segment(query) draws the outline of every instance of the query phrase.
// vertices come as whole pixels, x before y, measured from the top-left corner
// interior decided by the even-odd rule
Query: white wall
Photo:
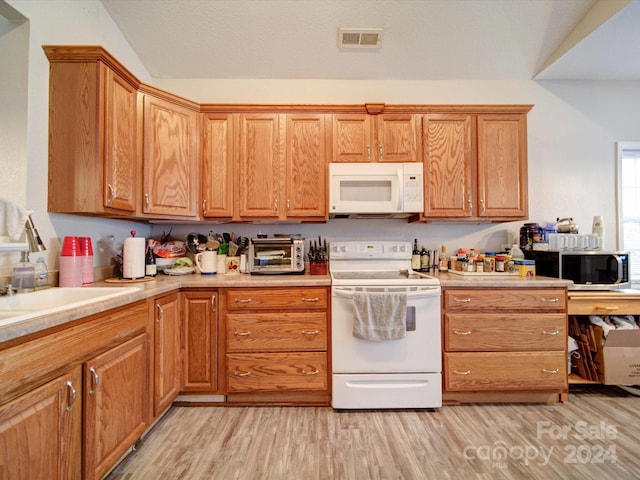
[[[88,235],[92,237],[94,245],[103,234],[112,233],[121,241],[133,227],[144,236],[151,230],[147,225],[129,222],[106,220],[47,213],[48,115],[48,79],[49,63],[42,49],[43,44],[95,44],[102,45],[127,66],[141,81],[150,82],[150,76],[104,8],[98,0],[7,0],[8,4],[27,18],[29,23],[27,109],[26,162],[27,178],[25,207],[34,211],[33,220],[48,250],[44,254],[49,269],[57,269],[60,240],[66,235]],[[6,256],[0,266],[0,276],[9,275],[12,271],[4,265],[19,260],[19,254],[0,254]]]
[[[535,104],[528,117],[530,220],[542,223],[553,221],[558,216],[573,216],[583,232],[590,231],[592,216],[598,214],[605,217],[607,248],[615,248],[615,141],[640,141],[640,125],[637,114],[640,110],[640,82],[620,83],[505,81],[410,81],[218,80],[188,79],[184,80],[150,79],[145,69],[98,0],[8,0],[10,4],[28,18],[30,23],[28,110],[28,166],[27,207],[35,211],[34,220],[48,247],[48,265],[57,265],[58,239],[66,235],[82,233],[91,235],[95,244],[102,234],[113,233],[119,243],[133,227],[144,236],[151,230],[155,237],[169,229],[168,225],[146,226],[129,222],[50,214],[46,213],[48,92],[48,63],[41,49],[41,44],[102,44],[141,80],[200,102],[223,103],[361,103],[370,102],[431,104],[500,103]],[[173,226],[173,234],[179,237],[191,231],[230,231],[249,236],[259,232],[300,233],[307,237],[323,236],[328,239],[386,238],[411,240],[415,237],[433,249],[445,242],[451,252],[454,248],[473,246],[486,249],[495,249],[510,241],[523,222],[495,225],[483,224],[439,223],[411,225],[401,220],[376,221],[354,220],[331,220],[325,225],[225,225],[205,224]]]

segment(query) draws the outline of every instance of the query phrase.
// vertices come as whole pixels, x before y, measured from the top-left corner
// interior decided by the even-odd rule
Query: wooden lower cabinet
[[[153,303],[154,333],[154,364],[153,387],[153,411],[154,419],[170,406],[179,393],[181,376],[180,361],[180,304],[178,292],[155,299]]]
[[[466,289],[444,288],[443,293],[443,401],[448,402],[485,401],[550,401],[567,400],[567,293],[565,288],[488,288]]]
[[[219,393],[218,376],[218,322],[217,291],[183,291],[181,295],[183,299],[183,312],[181,325],[182,339],[182,380],[181,391],[188,393]]]
[[[79,366],[60,376],[0,407],[0,480],[39,479],[81,479],[82,458],[81,453],[82,429],[82,406],[81,369]]]
[[[83,450],[84,460],[84,479],[102,478],[109,470],[141,436],[147,426],[147,409],[148,375],[145,366],[147,362],[147,334],[141,334],[136,337],[101,354],[86,362],[84,366],[84,391],[85,409],[84,414],[85,430]]]
[[[102,478],[140,437],[150,423],[151,415],[149,384],[151,368],[149,355],[150,329],[148,302],[142,301],[73,321],[68,328],[58,328],[19,340],[0,343],[0,479],[87,479]]]
[[[229,289],[223,293],[225,335],[226,385],[228,403],[329,404],[330,400],[328,338],[328,289],[324,287],[305,287],[295,288],[275,287],[266,289],[255,288]]]

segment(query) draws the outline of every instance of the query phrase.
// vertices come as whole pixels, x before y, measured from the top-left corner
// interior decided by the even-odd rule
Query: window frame
[[[617,225],[616,232],[617,236],[616,241],[616,246],[618,251],[625,251],[624,243],[623,202],[622,175],[622,167],[623,151],[634,150],[640,151],[640,142],[622,141],[616,143],[616,185],[617,189],[616,202],[616,217]],[[630,278],[634,287],[640,287],[640,276]],[[630,262],[640,261],[637,257],[631,254]]]

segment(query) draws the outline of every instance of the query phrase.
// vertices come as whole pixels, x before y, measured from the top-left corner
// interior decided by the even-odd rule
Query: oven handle
[[[407,296],[407,299],[419,299],[440,296],[440,287],[421,287],[421,290],[417,291],[412,291],[406,292]],[[353,298],[353,289],[342,289],[338,287],[334,287],[333,291],[335,295],[344,298],[349,299]],[[373,290],[372,293],[378,292],[378,290]],[[366,290],[363,291],[366,293]]]

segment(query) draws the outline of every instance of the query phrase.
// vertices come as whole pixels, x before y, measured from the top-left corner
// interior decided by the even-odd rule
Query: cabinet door
[[[201,146],[202,150],[202,216],[209,218],[230,218],[233,214],[233,202],[234,156],[235,152],[234,143],[234,116],[227,114],[208,114],[203,117],[202,138]]]
[[[103,188],[104,204],[106,208],[132,212],[136,211],[137,157],[136,143],[137,127],[137,91],[133,86],[107,67],[102,66],[101,70],[106,78],[105,82],[104,169],[104,183]]]
[[[282,151],[280,143],[280,123],[278,114],[246,114],[241,116],[241,121],[239,171],[239,178],[237,195],[239,199],[239,217],[244,218],[250,218],[277,219],[281,208],[279,194],[281,190],[282,166]]]
[[[84,420],[85,430],[85,441],[83,446],[84,464],[84,478],[88,479],[101,478],[115,463],[141,436],[147,425],[148,372],[147,335],[141,334],[87,361],[85,365],[83,393],[85,402]]]
[[[327,164],[328,154],[326,135],[326,115],[295,115],[291,114],[286,116],[286,213],[287,218],[303,218],[326,219]]]
[[[423,116],[423,138],[425,189],[425,217],[469,217],[473,215],[473,209],[475,193],[473,189],[474,163],[473,147],[474,117],[470,115],[459,114],[432,114]]]
[[[478,116],[478,196],[479,208],[477,215],[483,217],[503,217],[526,218],[528,214],[527,175],[527,157],[526,116],[518,114],[484,114]]]
[[[198,164],[197,151],[197,113],[185,107],[145,94],[144,99],[144,149],[143,178],[144,188],[143,213],[195,218],[196,214],[197,185],[196,176]]]
[[[381,114],[376,117],[376,147],[375,158],[380,162],[416,162],[421,161],[419,153],[420,116],[409,114]]]
[[[183,334],[183,358],[182,391],[189,392],[216,392],[218,388],[217,347],[218,342],[217,313],[217,292],[183,292],[184,311],[182,328]]]
[[[333,149],[331,161],[336,162],[369,162],[374,161],[373,142],[372,117],[366,114],[337,114],[333,116]]]
[[[155,314],[154,341],[154,417],[157,416],[169,407],[178,394],[180,386],[180,305],[177,293],[154,300]]]
[[[0,478],[4,480],[59,479],[81,479],[82,410],[81,405],[81,368],[77,367],[74,371],[59,377],[31,391],[0,407]]]

